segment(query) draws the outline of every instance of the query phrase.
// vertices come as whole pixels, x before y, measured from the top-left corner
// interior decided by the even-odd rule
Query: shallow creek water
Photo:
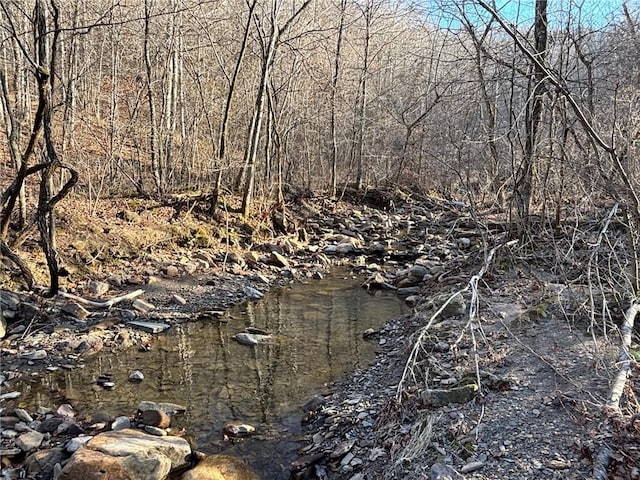
[[[334,273],[321,280],[311,280],[271,291],[261,301],[242,304],[227,312],[224,321],[196,322],[177,325],[157,336],[150,352],[129,351],[114,353],[105,352],[88,361],[85,368],[48,374],[23,386],[22,400],[32,404],[49,406],[69,401],[81,415],[103,410],[113,415],[131,415],[141,400],[173,402],[187,406],[187,413],[175,418],[172,429],[185,428],[199,450],[209,453],[223,452],[243,457],[263,479],[284,479],[289,477],[288,463],[295,458],[295,438],[300,432],[301,406],[309,396],[320,391],[324,385],[359,366],[367,365],[374,357],[378,343],[363,340],[362,333],[368,328],[379,328],[387,320],[406,312],[406,306],[391,292],[377,292],[374,296],[360,288],[357,279]],[[248,326],[264,329],[275,335],[271,342],[253,347],[240,345],[230,338]],[[234,443],[223,440],[222,427],[228,420],[254,425],[258,433],[254,436]],[[103,373],[111,373],[117,387],[109,391],[96,386],[96,377]],[[129,372],[138,369],[144,373],[145,380],[137,385],[127,382]]]

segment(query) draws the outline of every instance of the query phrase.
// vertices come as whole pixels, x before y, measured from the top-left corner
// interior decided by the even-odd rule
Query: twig
[[[589,292],[591,323],[590,327],[595,346],[597,349],[597,344],[595,336],[595,303],[593,290],[592,273],[592,266],[595,266],[596,272],[598,271],[599,249],[613,217],[616,214],[619,204],[615,203],[605,219],[605,222],[598,235],[597,240],[594,244],[590,245],[592,251],[587,268],[587,277]],[[606,308],[606,297],[603,296],[603,309]],[[603,325],[605,337],[606,339],[606,321]],[[601,283],[600,275],[597,275],[598,282]]]
[[[396,398],[400,402],[402,398],[401,394],[406,381],[412,373],[414,367],[418,360],[418,355],[423,348],[423,344],[428,335],[429,328],[433,325],[435,321],[456,296],[466,292],[471,289],[474,293],[469,311],[469,320],[465,326],[465,330],[469,327],[473,319],[477,318],[478,307],[477,286],[480,280],[486,272],[491,264],[494,256],[498,249],[504,246],[511,246],[516,244],[519,240],[512,240],[508,242],[494,246],[489,252],[486,257],[483,265],[478,273],[473,275],[465,287],[451,294],[448,298],[430,318],[426,325],[422,329],[417,339],[414,344],[406,364],[400,381],[397,388]],[[475,358],[476,368],[476,372],[479,378],[477,364],[477,358]]]
[[[141,289],[137,290],[121,296],[115,297],[107,301],[101,302],[89,300],[83,298],[69,293],[63,292],[59,292],[59,296],[70,299],[82,304],[91,306],[97,308],[110,308],[117,303],[135,298],[145,293],[145,291]]]

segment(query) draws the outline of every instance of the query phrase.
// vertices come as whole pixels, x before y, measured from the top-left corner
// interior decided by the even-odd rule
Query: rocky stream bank
[[[305,432],[300,438],[299,458],[288,467],[293,478],[343,479],[412,478],[587,478],[602,444],[615,444],[620,433],[599,428],[617,347],[601,335],[587,334],[582,320],[585,288],[551,273],[543,265],[520,264],[516,247],[504,246],[474,284],[471,280],[485,264],[488,249],[508,241],[501,223],[486,216],[482,232],[463,204],[406,198],[385,209],[364,205],[306,205],[297,231],[244,250],[192,248],[149,256],[133,270],[78,282],[54,299],[6,291],[1,292],[3,326],[0,422],[2,478],[82,479],[257,478],[244,465],[224,455],[203,456],[183,437],[189,433],[171,429],[171,419],[185,408],[179,405],[144,402],[128,416],[114,418],[105,412],[91,412],[81,417],[66,403],[29,409],[13,386],[17,380],[46,371],[83,368],[87,358],[99,352],[153,348],[155,333],[185,321],[217,322],[232,304],[259,299],[268,289],[301,279],[321,278],[333,265],[349,265],[367,290],[392,289],[412,307],[411,313],[361,335],[380,347],[374,363],[329,386],[302,406]],[[222,434],[235,438],[253,434],[253,426],[230,423]],[[245,331],[237,339],[260,349],[260,337],[270,332]],[[629,478],[640,478],[628,461],[636,450],[616,462]],[[114,388],[114,379],[96,374],[96,388]],[[132,365],[130,381],[144,381],[144,375]],[[188,470],[198,464],[206,473]]]

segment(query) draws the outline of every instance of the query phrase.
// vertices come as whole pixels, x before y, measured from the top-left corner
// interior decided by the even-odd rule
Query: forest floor
[[[391,321],[373,337],[381,347],[373,363],[336,383],[308,409],[299,461],[293,466],[294,478],[347,479],[355,480],[393,478],[564,479],[590,478],[597,457],[607,445],[613,450],[608,478],[640,478],[640,422],[637,396],[640,392],[640,368],[634,365],[621,416],[605,409],[620,347],[619,321],[625,306],[621,304],[611,323],[593,323],[583,306],[591,299],[583,284],[551,273],[549,268],[507,252],[490,265],[477,290],[477,317],[469,322],[469,280],[482,268],[484,256],[479,248],[469,252],[443,256],[445,275],[420,283],[420,295],[412,314]],[[321,200],[298,202],[288,218],[273,209],[247,223],[235,215],[208,222],[196,202],[184,196],[171,206],[133,199],[109,199],[90,204],[79,198],[67,200],[59,207],[58,251],[65,274],[61,283],[65,291],[81,298],[104,299],[145,287],[144,300],[155,305],[159,313],[149,319],[164,321],[204,318],[247,298],[252,289],[262,290],[322,272],[337,262],[350,264],[366,249],[361,245],[343,255],[325,255],[327,243],[343,244],[354,216],[361,216],[362,206]],[[70,319],[62,309],[69,298],[59,297],[46,301],[33,296],[21,296],[22,301],[38,313],[33,319],[9,322],[8,337],[1,341],[5,394],[12,378],[43,368],[72,368],[98,349],[139,348],[153,341],[151,334],[124,328],[112,314]],[[450,207],[430,214],[434,233],[422,243],[439,242],[450,251],[461,245],[454,230],[467,239],[471,232]],[[396,238],[406,233],[415,219],[368,206],[367,221],[397,222],[391,229]],[[463,291],[467,310],[437,317],[430,298]],[[25,243],[20,250],[41,284],[46,283],[45,266],[35,241]],[[425,391],[465,389],[473,383],[477,387],[470,398],[442,403],[425,398]],[[6,269],[2,288],[17,290],[20,282],[17,271]],[[46,351],[45,363],[29,355],[38,350]],[[396,269],[411,266],[418,255]],[[99,332],[100,341],[87,342]],[[206,294],[207,306],[198,301]]]

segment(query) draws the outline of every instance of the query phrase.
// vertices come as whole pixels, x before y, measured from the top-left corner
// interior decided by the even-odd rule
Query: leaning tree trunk
[[[247,176],[243,193],[242,210],[243,218],[248,216],[252,200],[255,180],[255,166],[263,118],[264,113],[265,97],[276,52],[281,37],[290,27],[294,21],[313,0],[306,0],[288,19],[283,26],[279,28],[277,24],[278,14],[280,3],[275,2],[269,39],[263,54],[263,60],[261,72],[261,76],[253,115],[249,133],[249,142],[245,154],[245,165],[247,165]]]
[[[241,45],[230,82],[224,107],[222,120],[219,133],[217,155],[217,171],[212,201],[211,202],[211,213],[215,213],[218,205],[222,182],[226,151],[227,134],[229,118],[238,76],[247,46],[249,33],[253,14],[256,6],[257,0],[253,0],[248,5],[249,9],[242,40]]]

